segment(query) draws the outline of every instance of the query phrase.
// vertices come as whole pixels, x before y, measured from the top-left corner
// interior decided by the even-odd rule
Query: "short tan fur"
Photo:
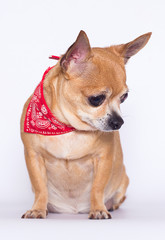
[[[125,65],[130,57],[135,54],[146,45],[152,33],[145,34],[131,42],[124,44],[103,48],[91,48],[87,35],[84,31],[80,31],[76,41],[60,59],[56,65],[49,71],[44,81],[44,96],[48,106],[52,112],[61,122],[72,126],[77,130],[66,134],[54,136],[45,136],[37,134],[32,134],[24,132],[24,121],[28,105],[30,101],[31,97],[25,103],[21,119],[21,136],[24,146],[26,163],[35,197],[34,203],[31,209],[24,214],[22,218],[45,218],[48,212],[89,213],[89,219],[106,219],[111,218],[109,211],[117,209],[124,200],[129,181],[123,163],[123,156],[118,129],[123,124],[121,116],[120,107],[122,96],[128,92],[126,81]],[[95,102],[100,95],[105,97],[100,106],[93,106],[89,100],[92,95]],[[117,116],[119,123],[114,122],[114,116]]]

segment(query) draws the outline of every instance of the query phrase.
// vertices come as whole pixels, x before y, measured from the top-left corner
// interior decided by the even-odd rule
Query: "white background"
[[[164,100],[165,84],[164,73],[165,65],[164,61],[165,49],[165,4],[164,0],[151,1],[143,0],[134,1],[124,0],[104,0],[100,1],[92,0],[75,1],[51,0],[30,0],[26,1],[20,0],[6,0],[0,2],[0,157],[0,233],[1,239],[53,239],[103,239],[165,239],[165,141],[165,119]],[[54,65],[55,61],[47,59],[50,54],[58,55],[63,54],[74,41],[81,29],[85,30],[90,40],[91,45],[101,47],[128,42],[142,34],[152,30],[153,34],[147,46],[131,59],[127,66],[127,81],[130,91],[128,99],[122,106],[122,110],[125,122],[120,132],[124,154],[124,159],[130,182],[127,194],[127,199],[120,209],[112,213],[113,220],[97,221],[87,220],[87,215],[76,215],[50,214],[47,220],[26,220],[20,219],[21,215],[32,206],[33,196],[25,164],[23,150],[19,132],[19,123],[23,105],[41,79],[43,73],[48,66]]]

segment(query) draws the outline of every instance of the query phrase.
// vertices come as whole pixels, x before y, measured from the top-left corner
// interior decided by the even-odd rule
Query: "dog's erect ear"
[[[111,50],[116,54],[119,56],[123,57],[124,59],[124,63],[126,64],[130,57],[132,57],[134,55],[144,47],[147,43],[150,38],[152,33],[150,32],[148,33],[147,33],[126,44],[123,44],[110,47],[110,51]]]
[[[66,53],[61,59],[60,64],[64,73],[68,71],[70,74],[77,72],[81,73],[83,71],[85,62],[88,60],[91,55],[91,49],[89,41],[87,36],[85,32],[81,30],[76,40],[69,48]]]

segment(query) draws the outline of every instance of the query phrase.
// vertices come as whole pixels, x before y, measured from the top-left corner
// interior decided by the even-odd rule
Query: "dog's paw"
[[[35,218],[42,219],[46,218],[47,214],[48,216],[48,211],[46,210],[29,210],[24,214],[23,214],[22,218]]]
[[[114,204],[109,210],[111,212],[118,209],[123,202],[125,201],[126,197],[127,196],[125,196],[121,198],[118,204]]]
[[[111,216],[109,212],[105,210],[97,210],[95,211],[90,211],[89,216],[88,218],[91,219],[111,219]]]

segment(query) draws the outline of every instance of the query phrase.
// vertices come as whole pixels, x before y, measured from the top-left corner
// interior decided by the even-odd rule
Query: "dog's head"
[[[87,35],[81,30],[76,41],[67,51],[65,55],[63,55],[60,61],[61,74],[60,101],[62,111],[65,117],[71,125],[77,129],[84,130],[94,130],[107,131],[118,130],[124,122],[121,116],[120,108],[120,104],[124,102],[128,95],[128,88],[126,84],[126,80],[125,65],[130,57],[135,54],[146,45],[152,33],[147,33],[128,43],[104,48],[91,48]]]

